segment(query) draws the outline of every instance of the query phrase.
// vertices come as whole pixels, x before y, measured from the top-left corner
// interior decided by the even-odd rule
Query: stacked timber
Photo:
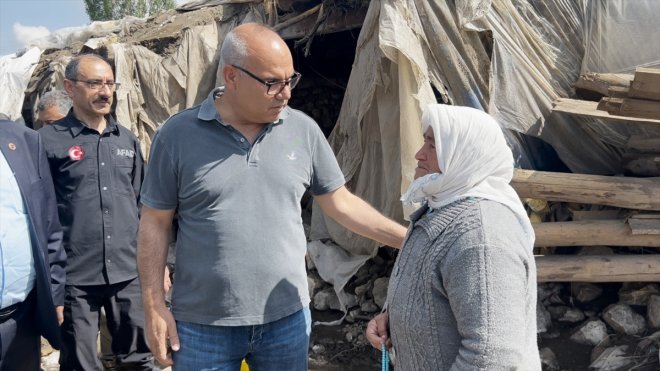
[[[523,170],[516,170],[511,184],[532,211],[532,219],[536,237],[535,245],[545,254],[537,257],[538,281],[543,282],[561,281],[576,282],[660,282],[660,251],[646,251],[650,248],[660,248],[660,178],[644,178],[557,173]],[[587,251],[592,247],[602,246],[626,248],[624,253],[603,255],[582,254],[578,255],[552,254],[555,248],[563,246],[579,247]],[[548,222],[543,214],[553,208],[564,207],[563,216],[555,217],[555,221]],[[635,251],[643,253],[630,253],[631,248]],[[559,206],[555,203],[564,203]]]
[[[642,68],[637,68],[632,82],[629,87],[621,86],[610,86],[608,89],[608,96],[601,98],[597,109],[605,111],[613,115],[643,118],[654,119],[660,119],[660,69]]]
[[[587,169],[583,167],[580,171],[598,173],[604,170],[633,176],[654,177],[660,176],[660,69],[637,68],[634,75],[618,74],[601,74],[591,73],[582,75],[574,85],[577,96],[584,99],[560,98],[554,102],[553,113],[569,118],[568,122],[584,129],[579,136],[584,143],[585,152],[581,155],[585,162],[598,165],[599,169]]]
[[[582,74],[574,85],[576,95],[586,100],[597,101],[604,97],[609,96],[610,92],[610,89],[629,88],[631,81],[635,76],[627,74],[595,73],[591,72],[590,73]]]

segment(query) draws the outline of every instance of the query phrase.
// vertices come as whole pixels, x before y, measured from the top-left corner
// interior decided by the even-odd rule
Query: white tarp
[[[14,54],[7,55],[0,57],[0,86],[2,86],[3,92],[0,99],[0,114],[9,120],[22,122],[22,109],[25,96],[25,92],[33,72],[40,58],[42,51],[36,47],[32,47],[20,55]]]
[[[597,0],[589,3],[585,25],[585,57],[582,62],[582,72],[619,73],[633,73],[636,67],[660,67],[660,23],[657,18],[660,13],[660,0]]]

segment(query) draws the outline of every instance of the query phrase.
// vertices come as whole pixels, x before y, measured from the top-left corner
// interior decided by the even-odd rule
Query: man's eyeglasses
[[[70,81],[79,82],[86,84],[90,89],[95,90],[101,90],[104,86],[108,87],[110,91],[115,91],[120,85],[120,83],[112,81],[90,80],[82,80],[70,79]]]
[[[266,94],[272,96],[276,95],[282,92],[287,85],[288,85],[291,90],[294,89],[300,80],[301,76],[300,72],[295,72],[290,78],[286,80],[274,81],[267,81],[262,79],[245,69],[241,67],[234,65],[230,65],[235,68],[236,68],[267,87]]]

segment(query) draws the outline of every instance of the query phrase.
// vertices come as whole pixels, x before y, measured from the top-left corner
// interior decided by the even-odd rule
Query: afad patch
[[[85,153],[83,148],[79,146],[73,146],[69,148],[68,152],[69,158],[73,161],[79,161],[83,159]]]

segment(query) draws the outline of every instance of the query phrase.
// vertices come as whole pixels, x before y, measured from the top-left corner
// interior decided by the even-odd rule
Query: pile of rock
[[[623,283],[617,292],[604,295],[602,285],[587,283],[549,283],[539,285],[539,301],[537,313],[538,330],[542,338],[551,339],[566,335],[572,342],[592,347],[589,367],[595,370],[657,370],[660,366],[658,362],[658,349],[660,345],[660,289],[657,284]],[[544,348],[542,354],[546,370],[559,370],[565,368],[557,360],[553,351],[549,348]]]
[[[660,370],[659,356],[660,342],[660,285],[653,283],[594,284],[590,283],[543,283],[538,286],[538,308],[537,313],[539,338],[544,370],[592,369],[602,371],[627,370]],[[389,277],[395,258],[393,252],[382,250],[380,254],[366,263],[347,285],[347,292],[354,297],[354,305],[347,309],[345,320],[350,324],[341,327],[344,335],[340,342],[350,343],[356,348],[368,346],[363,334],[366,322],[381,310],[385,302]],[[313,308],[319,311],[340,310],[340,304],[331,285],[323,281],[313,269],[308,272]],[[582,362],[576,362],[562,352],[568,346],[591,354]],[[318,338],[312,345],[312,352],[324,352],[337,343],[329,339]]]

